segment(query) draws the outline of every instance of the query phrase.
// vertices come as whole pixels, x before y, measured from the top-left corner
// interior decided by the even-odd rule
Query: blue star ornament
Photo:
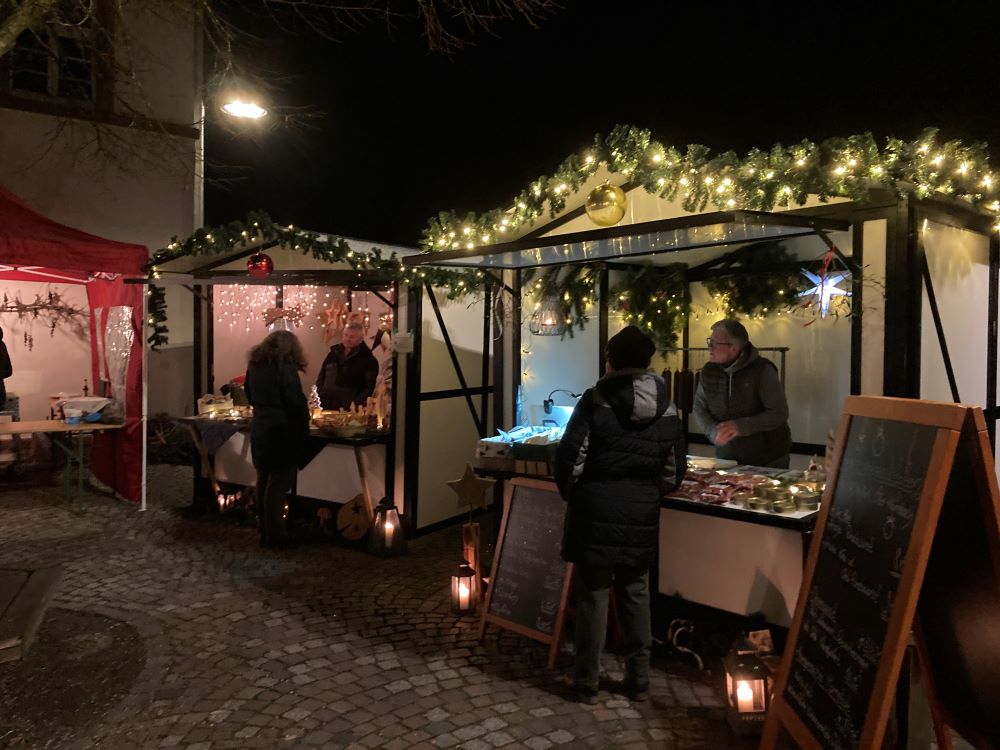
[[[836,273],[821,277],[802,268],[802,273],[815,286],[800,293],[800,297],[816,296],[820,309],[821,317],[826,318],[832,296],[851,296],[851,292],[840,288],[837,285],[846,279],[850,275],[846,273]]]

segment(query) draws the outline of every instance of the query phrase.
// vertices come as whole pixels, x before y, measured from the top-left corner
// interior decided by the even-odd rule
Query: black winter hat
[[[655,345],[651,338],[634,325],[629,325],[617,334],[609,339],[606,348],[606,357],[614,370],[631,369],[647,369],[655,351]]]

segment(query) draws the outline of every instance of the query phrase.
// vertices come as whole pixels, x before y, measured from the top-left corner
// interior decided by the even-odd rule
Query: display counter
[[[657,578],[659,593],[742,615],[761,615],[770,623],[785,627],[790,625],[802,580],[805,555],[819,511],[798,511],[783,513],[755,510],[728,503],[713,504],[675,497],[666,497],[661,500]],[[552,478],[514,472],[478,468],[477,474],[500,480],[524,477],[546,481],[555,489]]]
[[[346,503],[361,493],[369,503],[377,503],[386,493],[386,451],[391,434],[383,431],[342,437],[311,429],[300,460],[295,489],[296,496],[322,501]],[[202,461],[202,472],[214,482],[224,482],[245,486],[256,486],[256,472],[253,466],[248,420],[224,420],[196,417],[182,419],[191,429]]]

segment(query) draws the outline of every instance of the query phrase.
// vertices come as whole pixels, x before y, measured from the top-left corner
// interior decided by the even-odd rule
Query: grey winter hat
[[[655,351],[655,345],[651,338],[634,325],[629,325],[617,334],[609,339],[606,348],[606,357],[613,370],[632,369],[647,369]]]

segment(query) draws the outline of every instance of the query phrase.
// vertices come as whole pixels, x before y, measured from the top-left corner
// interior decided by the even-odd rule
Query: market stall
[[[466,459],[461,442],[439,440],[446,433],[474,441],[492,427],[483,405],[489,394],[491,341],[485,305],[469,310],[466,304],[453,304],[429,284],[403,280],[396,258],[417,252],[413,249],[351,240],[285,227],[270,229],[257,227],[260,236],[248,242],[241,231],[231,243],[222,230],[205,231],[160,255],[149,279],[154,286],[170,284],[186,286],[194,292],[195,354],[194,392],[204,399],[200,415],[195,405],[185,419],[195,430],[202,454],[202,491],[224,504],[238,487],[252,487],[256,481],[249,441],[249,421],[230,399],[239,389],[248,350],[262,339],[276,321],[294,331],[303,346],[309,366],[301,376],[302,391],[308,395],[317,384],[323,360],[351,321],[362,326],[365,344],[379,364],[374,403],[354,405],[368,410],[364,427],[343,411],[325,408],[317,413],[305,453],[301,458],[295,491],[298,498],[338,507],[360,501],[370,511],[385,496],[397,504],[409,533],[420,533],[446,523],[464,511],[441,491],[444,482],[462,473]],[[260,254],[267,256],[267,272],[256,272]],[[159,319],[163,313],[156,307],[150,318]]]
[[[809,143],[739,159],[730,153],[713,160],[692,149],[685,155],[650,140],[648,132],[622,128],[591,150],[562,163],[554,176],[537,179],[507,209],[433,221],[428,230],[428,252],[403,260],[408,266],[488,270],[505,281],[516,318],[504,346],[502,426],[559,424],[555,415],[603,373],[603,347],[618,328],[630,323],[646,327],[661,349],[653,367],[669,376],[687,430],[690,453],[708,455],[713,450],[690,413],[690,395],[705,359],[704,342],[714,321],[732,315],[744,320],[755,345],[773,350],[789,403],[793,470],[821,460],[847,394],[862,393],[963,399],[984,405],[992,435],[996,416],[997,241],[983,188],[993,183],[983,156],[957,144],[937,144],[932,132],[914,144],[891,143],[884,152],[863,136],[818,146]],[[798,518],[666,497],[661,514],[659,591],[742,614],[760,612],[773,623],[787,624],[795,605],[811,511]],[[545,457],[512,444],[514,472],[546,476]],[[956,184],[928,171],[932,159],[955,165],[969,200],[959,202],[939,196],[956,193]],[[489,241],[463,242],[462,236]]]
[[[83,387],[114,401],[115,409],[104,409],[101,413],[115,412],[124,426],[93,436],[92,469],[95,476],[124,498],[145,508],[145,443],[144,328],[142,287],[127,284],[126,279],[143,276],[148,251],[142,246],[104,239],[57,223],[33,210],[16,196],[0,187],[0,276],[4,297],[0,326],[17,332],[27,351],[16,350],[15,376],[7,383],[19,392],[19,417],[28,420],[49,419],[51,390],[80,394]],[[54,339],[62,323],[78,329],[90,345],[77,348],[75,335],[68,337],[69,344],[48,352],[40,340],[38,357],[32,357],[37,321],[44,320],[49,338]],[[53,376],[71,378],[71,382],[52,380]],[[76,320],[78,310],[83,310],[85,321]]]

